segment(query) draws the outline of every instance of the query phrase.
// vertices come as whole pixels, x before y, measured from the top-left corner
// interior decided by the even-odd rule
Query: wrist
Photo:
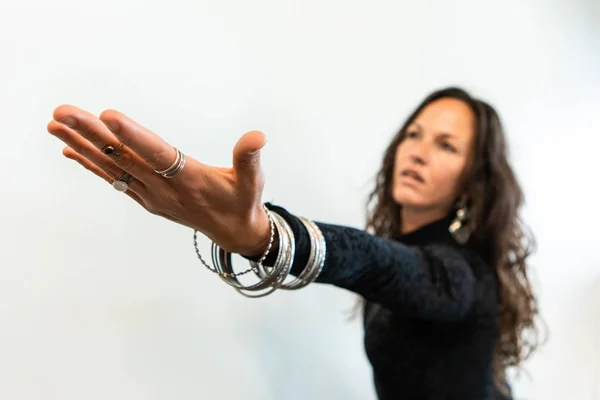
[[[265,254],[271,240],[271,224],[267,214],[261,205],[261,209],[257,211],[257,215],[252,223],[251,234],[249,235],[249,239],[253,239],[253,244],[249,245],[247,250],[239,253],[245,257],[255,259],[257,260]],[[269,254],[277,250],[278,236],[277,228],[273,227],[273,241]]]

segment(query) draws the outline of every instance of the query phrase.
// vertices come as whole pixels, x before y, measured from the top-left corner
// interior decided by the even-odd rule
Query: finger
[[[61,140],[69,147],[84,157],[111,176],[119,176],[124,171],[114,164],[110,158],[102,153],[88,141],[72,130],[64,125],[52,119],[48,125],[48,132]]]
[[[108,157],[109,160],[141,181],[148,183],[157,178],[156,175],[147,163],[142,160],[140,156],[130,149],[124,146],[120,147],[121,142],[97,117],[86,111],[70,105],[63,105],[56,108],[53,114],[54,119],[62,124],[72,132],[88,141],[97,149],[101,151],[109,146],[118,151],[112,156]],[[70,147],[76,148],[68,143]],[[75,138],[70,138],[72,142]]]
[[[67,158],[76,161],[85,168],[112,185],[113,182],[121,177],[124,173],[124,170],[116,174],[106,172],[76,151],[69,147],[65,147],[63,150],[63,155]],[[128,184],[128,189],[125,193],[133,196],[135,200],[141,203],[142,199],[141,196],[145,194],[146,192],[145,188],[142,183],[134,179]]]
[[[170,167],[176,159],[177,154],[175,148],[155,133],[144,127],[125,115],[114,110],[107,110],[100,114],[100,119],[114,134],[122,142],[136,153],[155,170],[164,170]]]
[[[63,155],[67,158],[76,161],[85,168],[112,185],[112,183],[116,180],[100,168],[74,150],[66,146],[63,150]],[[129,184],[128,190],[124,193],[130,197],[148,211],[151,211],[145,203],[143,199],[147,192],[145,187],[140,183],[135,180]],[[164,218],[176,223],[185,225],[185,223],[173,216],[162,213],[154,213],[157,215],[164,217]]]
[[[77,161],[81,165],[109,183],[112,184],[115,180],[111,176],[84,157],[69,147],[65,147],[63,150],[63,155],[67,158]],[[150,212],[149,208],[143,200],[147,189],[140,183],[135,180],[133,180],[129,185],[128,191],[123,192],[148,211]],[[164,217],[166,219],[179,224],[185,224],[175,217],[162,213],[158,213],[154,212],[154,214]]]
[[[156,178],[147,171],[151,171],[149,166],[143,167],[139,162],[131,161],[130,155],[134,153],[122,154],[119,158],[119,163],[124,165],[126,168],[121,167],[115,163],[115,159],[104,154],[89,141],[62,123],[53,120],[48,123],[47,131],[61,140],[68,146],[76,151],[99,167],[113,176],[122,171],[126,171],[138,180],[147,184],[152,182],[151,180]]]
[[[233,155],[233,166],[240,185],[251,191],[256,191],[261,188],[264,183],[263,173],[262,173],[260,160],[261,150],[266,143],[266,138],[263,132],[257,131],[250,131],[243,136],[235,145]]]

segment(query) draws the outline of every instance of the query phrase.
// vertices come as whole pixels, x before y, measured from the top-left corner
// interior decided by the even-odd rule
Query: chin
[[[402,187],[394,189],[393,196],[395,202],[400,205],[405,207],[418,208],[427,208],[428,202],[423,199],[422,196],[415,192],[414,190]]]

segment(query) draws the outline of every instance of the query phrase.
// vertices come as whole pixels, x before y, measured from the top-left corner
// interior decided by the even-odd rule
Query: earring
[[[453,236],[458,243],[462,245],[468,241],[470,236],[470,232],[467,226],[466,221],[468,217],[467,202],[466,198],[462,197],[457,205],[456,218],[452,222],[449,227],[449,231]]]

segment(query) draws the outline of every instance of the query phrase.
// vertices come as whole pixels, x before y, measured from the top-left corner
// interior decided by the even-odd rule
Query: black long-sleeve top
[[[448,231],[452,216],[448,216],[394,240],[381,238],[359,229],[315,221],[325,237],[327,248],[326,264],[316,282],[334,285],[362,295],[366,300],[364,319],[364,344],[367,356],[372,366],[375,389],[380,400],[401,399],[487,400],[501,398],[494,388],[492,381],[492,361],[499,334],[498,283],[496,272],[474,249],[459,245]],[[308,233],[299,219],[281,207],[266,202],[267,207],[281,215],[290,225],[294,233],[296,247],[292,275],[298,275],[306,265],[310,251],[310,241]],[[271,254],[264,262],[271,266],[277,254]]]

